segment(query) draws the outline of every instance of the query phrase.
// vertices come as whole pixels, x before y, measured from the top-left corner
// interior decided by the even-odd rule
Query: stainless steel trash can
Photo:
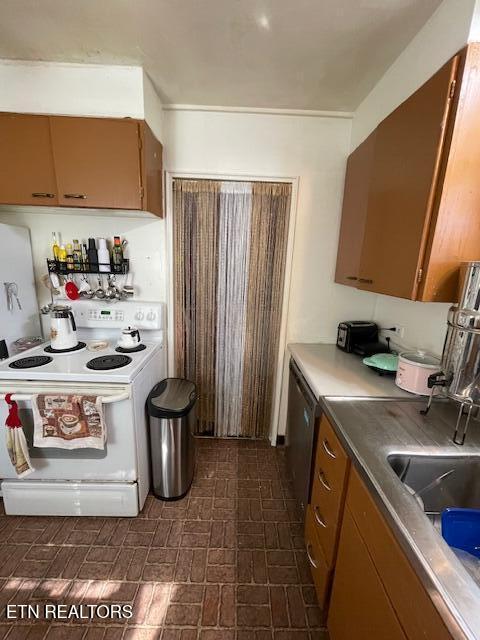
[[[151,448],[151,463],[153,490],[156,496],[162,499],[169,500],[179,499],[187,493],[193,479],[195,460],[195,440],[193,435],[195,419],[195,404],[197,396],[195,384],[183,378],[168,378],[155,385],[149,395],[147,401],[147,408],[149,419],[150,442]]]

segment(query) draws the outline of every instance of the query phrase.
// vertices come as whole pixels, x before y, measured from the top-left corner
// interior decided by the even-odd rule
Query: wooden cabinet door
[[[0,204],[39,205],[58,205],[57,192],[50,135],[49,116],[41,116],[6,113],[1,113],[0,118]]]
[[[163,217],[163,150],[162,145],[156,138],[146,122],[140,123],[140,131],[142,147],[142,183],[144,187],[143,198],[143,209],[160,217]]]
[[[451,89],[458,67],[458,55],[443,67],[378,126],[376,138],[368,202],[368,210],[360,266],[358,286],[363,289],[409,299],[416,299],[419,273],[425,249],[433,205],[451,100]]]
[[[54,157],[59,193],[59,204],[64,206],[129,209],[142,209],[139,134],[137,121],[127,119],[121,120],[102,118],[88,118],[53,116],[50,119]]]
[[[327,624],[330,640],[407,640],[363,541],[348,509],[346,509],[343,522]]]
[[[454,106],[450,120],[449,152],[444,171],[441,194],[439,194],[434,229],[430,236],[423,267],[423,275],[418,298],[424,301],[455,302],[458,300],[458,284],[459,266],[463,262],[480,260],[480,146],[478,142],[480,135],[480,43],[470,43],[466,49],[462,51],[455,91]]]
[[[435,607],[427,591],[423,586],[392,531],[380,512],[372,496],[356,470],[352,470],[348,486],[347,507],[359,531],[366,548],[379,574],[390,601],[410,640],[452,640],[452,637]]]
[[[357,286],[367,212],[368,198],[376,134],[376,130],[350,154],[347,164],[345,181],[341,223],[336,265],[335,282],[351,286]]]

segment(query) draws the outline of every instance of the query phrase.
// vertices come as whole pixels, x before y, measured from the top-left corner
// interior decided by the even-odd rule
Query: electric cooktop
[[[45,353],[46,344],[39,346],[0,362],[0,380],[36,380],[69,382],[130,383],[147,362],[156,355],[160,355],[164,345],[160,342],[146,342],[144,350],[128,352],[130,354],[115,352],[115,342],[104,350],[95,352],[86,348],[68,353]]]

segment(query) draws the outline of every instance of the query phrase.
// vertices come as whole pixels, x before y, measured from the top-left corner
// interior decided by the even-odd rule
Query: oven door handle
[[[123,393],[103,396],[102,395],[101,400],[102,404],[111,404],[125,400],[126,400],[130,397],[128,392],[121,392]],[[10,398],[14,401],[32,401],[32,395],[22,394],[13,394]],[[5,394],[0,394],[0,399],[5,399]]]

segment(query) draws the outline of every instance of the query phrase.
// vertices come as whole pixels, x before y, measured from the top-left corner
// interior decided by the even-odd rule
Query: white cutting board
[[[24,227],[0,223],[0,339],[5,339],[10,353],[12,355],[11,344],[20,337],[42,335],[40,321],[38,304],[35,287],[30,236],[29,230]],[[20,311],[15,298],[13,302],[13,308],[10,312],[7,307],[7,298],[4,282],[16,282],[18,286],[18,296],[22,307]]]

